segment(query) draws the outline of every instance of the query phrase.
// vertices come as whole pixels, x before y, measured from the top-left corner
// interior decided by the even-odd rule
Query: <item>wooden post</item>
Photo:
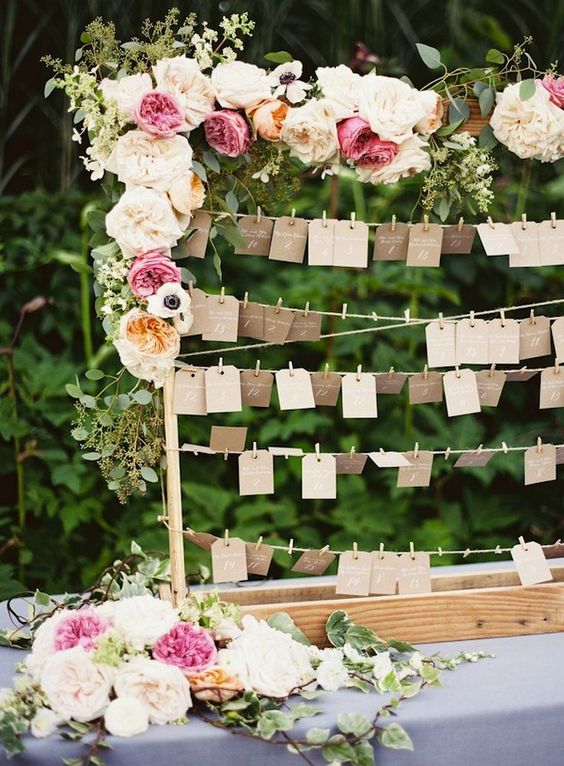
[[[180,461],[178,431],[178,421],[173,409],[175,371],[173,367],[165,380],[163,393],[164,405],[164,419],[167,465],[166,480],[167,511],[169,530],[169,540],[171,575],[172,603],[175,607],[185,598],[187,591],[185,569],[182,506]]]

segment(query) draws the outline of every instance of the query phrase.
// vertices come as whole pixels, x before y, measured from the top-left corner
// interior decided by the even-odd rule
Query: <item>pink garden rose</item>
[[[166,283],[181,283],[181,271],[167,255],[160,251],[149,251],[136,257],[130,267],[127,279],[133,295],[139,298],[146,298],[156,293],[161,286]]]
[[[80,646],[86,651],[90,651],[94,648],[95,644],[93,639],[107,631],[109,626],[106,620],[98,615],[94,609],[90,608],[76,610],[60,621],[55,632],[54,643],[56,651],[70,649],[76,646]]]
[[[156,138],[168,138],[172,137],[181,130],[184,123],[184,115],[176,99],[168,93],[157,90],[153,90],[141,97],[134,110],[133,117],[138,127]]]
[[[252,143],[249,125],[243,116],[235,110],[223,109],[214,112],[205,119],[204,126],[206,140],[210,146],[220,154],[231,157],[237,157],[248,151]]]
[[[365,168],[379,168],[392,162],[398,151],[398,145],[392,141],[383,141],[371,129],[368,122],[358,117],[352,117],[342,121],[338,124],[337,131],[341,153],[345,158],[353,161],[357,166]]]
[[[153,656],[156,660],[179,667],[187,675],[198,674],[216,663],[217,655],[217,650],[211,634],[203,628],[188,623],[180,622],[157,640],[153,648]]]
[[[564,76],[546,75],[541,81],[542,86],[550,93],[550,101],[560,108],[564,110]]]

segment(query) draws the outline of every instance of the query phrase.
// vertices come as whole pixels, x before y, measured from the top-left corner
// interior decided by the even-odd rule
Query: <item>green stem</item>
[[[532,161],[528,160],[525,160],[522,165],[521,178],[517,198],[514,219],[519,220],[522,214],[526,213],[526,208],[528,193],[531,184],[532,168]]]
[[[88,272],[80,272],[81,317],[84,355],[86,366],[90,368],[92,363],[93,355],[91,304],[90,281]],[[88,266],[89,260],[89,241],[88,224],[84,223],[82,227],[81,253],[84,264]]]
[[[14,458],[16,477],[18,522],[19,534],[23,539],[26,523],[25,484],[25,479],[23,462],[20,460],[21,450],[21,440],[19,436],[15,434],[14,439]],[[13,401],[13,409],[14,419],[18,421],[18,414],[15,370],[13,360],[13,356],[11,353],[7,356],[9,389],[9,395]],[[20,547],[18,566],[18,578],[23,582],[23,564]]]

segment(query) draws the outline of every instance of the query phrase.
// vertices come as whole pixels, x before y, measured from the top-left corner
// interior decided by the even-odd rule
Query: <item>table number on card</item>
[[[304,455],[302,462],[302,499],[336,499],[336,461],[334,455],[312,453]]]
[[[505,223],[488,223],[478,224],[477,229],[478,233],[487,256],[493,256],[508,255],[512,253],[518,253],[519,249],[510,229]]]
[[[541,265],[564,265],[564,220],[558,220],[555,218],[539,223],[539,244]]]
[[[294,312],[294,318],[286,339],[288,341],[319,341],[321,332],[322,314],[310,311],[305,312]]]
[[[253,575],[267,576],[275,549],[271,546],[260,542],[260,544],[254,543],[246,543],[246,561],[248,574]]]
[[[458,364],[488,364],[489,360],[489,340],[488,323],[482,319],[462,319],[456,323],[456,356]]]
[[[411,227],[409,238],[407,253],[407,261],[406,265],[410,267],[439,267],[440,263],[443,234],[442,226],[435,224],[415,224]]]
[[[206,398],[205,375],[203,370],[184,368],[179,370],[175,374],[175,380],[173,400],[174,414],[207,415]]]
[[[358,373],[348,373],[342,376],[341,386],[342,388],[342,409],[344,418],[374,418],[378,417],[376,380],[373,374],[367,373]]]
[[[257,215],[258,216],[246,216],[240,219],[238,226],[243,242],[240,246],[236,246],[234,252],[241,255],[247,254],[250,255],[269,256],[269,252],[274,223],[272,219]]]
[[[398,555],[392,552],[381,551],[371,553],[372,559],[371,575],[369,589],[369,593],[375,595],[395,595],[398,576]]]
[[[274,377],[272,373],[266,371],[246,370],[241,372],[240,378],[242,403],[243,406],[248,406],[265,408],[270,406]]]
[[[333,266],[334,233],[336,220],[332,219],[316,219],[309,222],[308,233],[308,261],[309,265],[322,266]]]
[[[442,375],[437,372],[423,372],[409,376],[409,402],[411,405],[416,404],[439,402],[443,401],[443,388]]]
[[[391,371],[387,373],[379,373],[375,375],[377,393],[387,395],[396,394],[400,394],[406,381],[408,376],[402,373],[396,373]]]
[[[264,308],[264,340],[271,343],[285,343],[295,318],[295,312],[275,306],[268,306]]]
[[[278,370],[275,374],[280,410],[294,410],[315,408],[315,403],[313,395],[313,391],[309,372],[303,368]]]
[[[349,221],[343,220],[336,222],[334,230],[334,248],[333,265],[357,268],[366,268],[368,264],[368,227],[366,223],[353,220]]]
[[[367,596],[369,594],[372,562],[372,557],[370,553],[358,551],[346,551],[340,555],[339,560],[335,592],[341,595]]]
[[[384,224],[377,227],[376,231],[374,249],[374,260],[379,261],[405,261],[407,257],[407,252],[409,237],[409,227],[407,223],[393,223],[391,224]]]
[[[314,575],[322,575],[332,563],[336,557],[330,550],[325,549],[315,550],[308,550],[303,553],[292,568],[292,572]]]
[[[489,322],[488,334],[489,350],[489,363],[504,364],[518,364],[520,360],[519,356],[520,346],[520,334],[519,321],[512,319],[494,319]]]
[[[239,307],[238,330],[238,336],[260,340],[265,340],[265,307],[255,302],[248,302],[243,301]]]
[[[209,330],[202,334],[202,340],[207,341],[213,341],[236,342],[238,338],[239,310],[239,302],[234,296],[224,295],[217,296],[209,296],[207,306],[208,317],[207,318]]]
[[[336,456],[336,470],[338,475],[351,474],[359,475],[363,472],[368,456],[362,453],[358,454],[355,452],[341,454]]]
[[[429,554],[422,552],[416,552],[412,554],[404,553],[398,556],[398,576],[399,594],[403,595],[419,593],[430,593],[432,590],[430,572],[430,559]]]
[[[400,467],[398,470],[397,487],[428,487],[431,480],[433,461],[434,456],[431,451],[418,451],[405,452],[405,456],[410,463],[410,467]]]
[[[188,336],[201,335],[211,329],[208,314],[208,297],[205,292],[198,288],[192,288],[189,293],[191,298],[191,304],[190,308],[193,318],[192,324],[188,330],[182,333],[183,336]]]
[[[250,450],[241,453],[238,460],[239,474],[239,493],[242,496],[257,495],[268,495],[274,493],[274,466],[273,455],[266,450]]]
[[[470,254],[475,240],[476,230],[473,225],[466,224],[458,225],[446,226],[443,231],[442,250],[442,254]]]
[[[507,378],[506,374],[502,371],[483,370],[476,373],[476,377],[480,401],[480,406],[486,406],[497,407]]]
[[[208,212],[201,210],[195,210],[189,224],[191,232],[188,237],[181,245],[186,254],[192,257],[201,259],[205,258],[206,251],[210,232],[212,224],[212,218]]]
[[[509,254],[509,265],[511,268],[520,267],[532,267],[541,265],[538,225],[533,222],[519,223],[521,222],[514,222],[508,225],[520,252]]]
[[[206,397],[208,413],[240,412],[242,409],[240,378],[239,370],[233,366],[225,366],[221,365],[208,368],[205,373]]]
[[[560,317],[552,323],[552,334],[555,351],[555,357],[559,360],[564,361],[564,317]]]
[[[474,371],[468,369],[451,371],[444,374],[443,379],[443,383],[448,417],[459,416],[465,414],[472,414],[480,412],[480,401],[477,383],[476,375]]]
[[[519,352],[520,360],[526,360],[532,358],[549,355],[551,352],[551,331],[549,318],[545,316],[533,316],[529,318],[520,320],[519,324],[520,328],[520,348]]]
[[[294,263],[302,263],[304,259],[307,241],[308,229],[308,223],[305,219],[285,216],[276,220],[273,231],[269,255],[269,259],[279,261]]]
[[[485,467],[496,453],[490,450],[479,449],[471,452],[464,453],[459,457],[454,465],[454,468],[475,467]]]
[[[211,545],[213,582],[215,583],[232,582],[240,582],[248,579],[246,559],[246,544],[241,538],[229,538],[228,540],[222,539],[217,540]]]
[[[525,485],[537,484],[556,480],[556,449],[554,445],[548,444],[541,444],[525,450],[524,461]]]
[[[526,542],[521,538],[520,543],[514,546],[511,551],[511,555],[515,563],[518,575],[523,586],[552,581],[553,577],[544,554],[543,549],[537,542]]]
[[[341,377],[338,373],[328,372],[315,372],[310,375],[314,398],[316,406],[336,406],[341,388]]]
[[[564,407],[564,367],[557,366],[544,369],[541,374],[539,409],[550,409]]]
[[[437,320],[428,324],[425,329],[427,352],[428,366],[432,368],[443,367],[454,367],[456,363],[456,323]]]

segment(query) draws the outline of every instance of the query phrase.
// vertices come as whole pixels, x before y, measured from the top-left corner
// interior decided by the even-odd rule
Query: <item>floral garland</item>
[[[380,640],[372,631],[352,623],[344,611],[334,612],[327,621],[328,649],[312,646],[286,613],[274,614],[268,622],[240,616],[236,605],[222,602],[214,591],[195,592],[176,608],[152,595],[168,577],[168,560],[150,557],[133,542],[132,555],[106,572],[88,595],[67,597],[58,603],[45,594],[35,593],[32,620],[20,622],[31,626],[32,640],[19,630],[2,632],[3,643],[32,649],[19,666],[14,688],[0,689],[0,738],[8,758],[24,750],[24,734],[42,738],[59,732],[68,740],[85,740],[85,757],[64,760],[71,765],[103,764],[103,750],[109,746],[106,734],[124,738],[144,733],[150,725],[185,724],[193,715],[230,732],[240,733],[265,742],[285,745],[309,764],[306,752],[317,749],[328,763],[374,763],[373,743],[389,747],[413,749],[412,741],[400,724],[383,722],[402,703],[428,686],[439,686],[441,672],[486,657],[485,652],[460,652],[456,658],[427,657],[406,642]],[[337,733],[312,726],[300,740],[292,736],[293,725],[322,711],[312,700],[342,688],[355,688],[362,692],[395,695],[371,716],[341,713],[336,723]]]
[[[422,204],[445,220],[452,207],[486,211],[493,197],[491,186],[496,165],[489,149],[497,138],[518,156],[552,163],[564,155],[564,77],[538,72],[521,45],[510,56],[491,50],[485,69],[448,71],[435,48],[419,44],[419,53],[428,67],[445,71],[428,89],[416,90],[408,80],[371,73],[360,75],[344,65],[317,68],[314,80],[304,81],[302,64],[283,51],[264,56],[278,65],[270,70],[236,59],[254,25],[245,14],[223,18],[218,32],[203,24],[199,32],[194,14],[180,24],[178,11],[172,9],[162,21],[143,25],[142,37],[120,44],[113,25],[95,19],[84,31],[74,67],[46,57],[57,74],[46,84],[46,94],[59,87],[68,95],[76,126],[73,138],[79,143],[88,138],[83,160],[93,180],[104,180],[114,204],[106,216],[98,210],[91,214],[96,306],[109,341],[115,345],[124,368],[138,380],[131,389],[123,391],[123,374],[111,379],[96,397],[84,391],[78,382],[66,388],[79,402],[74,436],[85,448],[84,458],[99,461],[106,478],[122,499],[133,491],[145,492],[145,481],[155,481],[160,433],[160,402],[150,389],[139,388],[140,380],[160,388],[180,351],[180,334],[192,326],[191,297],[182,285],[194,277],[177,265],[195,211],[204,205],[224,212],[216,219],[210,235],[217,270],[221,267],[214,239],[219,236],[235,244],[240,238],[235,219],[239,205],[253,206],[262,198],[278,200],[293,190],[296,174],[306,168],[322,174],[338,172],[342,162],[351,167],[361,183],[389,184],[423,173]],[[470,112],[465,99],[477,95],[484,118],[494,109],[478,140],[461,129]],[[105,373],[92,369],[87,377],[101,380]],[[511,83],[529,69],[534,78]],[[141,414],[146,405],[152,405],[153,415]]]

